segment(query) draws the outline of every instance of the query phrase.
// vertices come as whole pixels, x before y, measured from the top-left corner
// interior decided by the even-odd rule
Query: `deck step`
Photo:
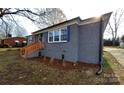
[[[33,43],[24,47],[20,49],[20,55],[25,58],[26,58],[33,53],[39,50],[39,49],[43,49],[44,48],[44,44],[41,42],[36,42],[38,43]]]

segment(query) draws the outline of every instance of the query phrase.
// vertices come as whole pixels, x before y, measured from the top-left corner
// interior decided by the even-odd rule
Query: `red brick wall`
[[[12,38],[4,39],[4,44],[11,46],[15,46],[16,42],[14,41],[17,40],[21,43],[23,43],[23,41],[26,41],[26,38],[20,37],[14,37]]]

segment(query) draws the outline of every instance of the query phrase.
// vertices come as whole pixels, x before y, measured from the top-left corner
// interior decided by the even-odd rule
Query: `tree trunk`
[[[112,40],[112,45],[115,46],[115,39]]]

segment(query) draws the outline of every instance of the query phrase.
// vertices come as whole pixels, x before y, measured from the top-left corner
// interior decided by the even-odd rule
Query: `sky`
[[[68,19],[69,19],[79,16],[82,18],[80,19],[87,19],[85,18],[100,16],[102,14],[116,10],[118,8],[123,8],[124,10],[123,0],[43,0],[45,1],[40,0],[36,0],[37,2],[35,2],[35,3],[30,0],[30,3],[25,1],[25,4],[24,2],[22,7],[21,5],[22,9],[24,7],[35,8],[33,7],[38,8],[58,8],[62,9],[67,18]],[[31,23],[33,22],[28,21],[24,20],[26,21],[21,21],[21,24],[25,27],[29,34],[32,34],[30,33],[39,29],[33,24]],[[11,7],[13,7],[13,4],[15,5],[14,7],[20,7],[21,3],[15,1],[17,0],[14,0],[15,2],[10,2],[7,0],[7,1],[9,4],[8,6]],[[122,36],[120,35],[124,34],[124,27],[121,27],[121,29],[119,29],[119,36]],[[104,34],[105,38],[107,38],[111,37],[110,34],[106,33]],[[6,0],[3,1],[5,1],[5,5],[6,4]],[[38,2],[42,1],[41,3]],[[31,3],[31,7],[30,5]],[[12,6],[11,4],[12,3]]]
[[[97,17],[103,14],[114,11],[119,8],[112,7],[114,8],[108,8],[102,7],[97,9],[97,7],[95,7],[90,9],[89,8],[87,9],[80,9],[74,8],[66,9],[62,9],[64,13],[65,13],[67,18],[69,19],[73,18],[77,16],[80,16],[82,20],[83,19],[86,19],[92,17]],[[123,22],[120,27],[118,32],[118,36],[121,37],[123,34],[124,36],[124,22]],[[110,33],[108,33],[105,29],[104,38],[108,38],[107,39],[112,37]],[[112,19],[113,18],[109,19],[112,20]],[[82,11],[84,12],[81,12]],[[88,11],[90,12],[87,12]]]

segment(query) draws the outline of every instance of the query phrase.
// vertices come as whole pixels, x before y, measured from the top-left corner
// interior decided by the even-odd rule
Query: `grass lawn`
[[[105,47],[108,48],[106,47],[111,48],[115,48],[120,49],[124,49],[124,48],[123,48],[119,46],[104,46],[105,49]]]
[[[109,64],[116,75],[116,77],[118,77],[120,84],[124,84],[124,67],[120,64],[119,63],[116,59],[117,58],[115,58],[108,52],[104,52],[107,63]]]
[[[119,84],[118,78],[115,75],[112,69],[108,63],[106,59],[105,58],[103,73],[100,75],[95,75],[97,68],[91,68],[85,67],[85,66],[79,69],[78,68],[67,70],[66,68],[65,70],[63,69],[53,68],[55,67],[51,66],[49,62],[42,62],[44,61],[40,59],[42,58],[25,59],[21,57],[20,58],[19,52],[17,49],[14,51],[2,51],[5,49],[0,50],[0,84],[37,84],[75,84],[73,85],[78,84]],[[105,56],[106,58],[106,54],[105,52]]]
[[[20,48],[0,48],[0,52],[5,51],[9,51],[18,50]]]

